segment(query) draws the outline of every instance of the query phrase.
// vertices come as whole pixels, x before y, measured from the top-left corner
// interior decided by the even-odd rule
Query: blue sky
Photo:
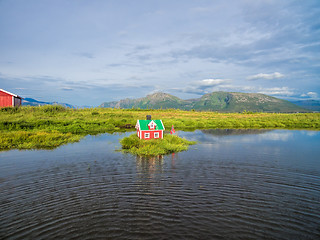
[[[204,94],[215,91],[252,92],[265,94],[286,99],[320,99],[320,0],[297,1],[249,0],[134,0],[89,0],[0,0],[0,88],[17,94],[23,97],[31,97],[38,100],[66,102],[71,104],[97,106],[106,101],[113,101],[125,98],[139,98],[158,91],[169,93],[184,99],[199,97]]]

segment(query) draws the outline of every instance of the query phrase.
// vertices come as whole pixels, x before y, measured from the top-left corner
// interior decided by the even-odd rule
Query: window
[[[149,130],[154,130],[156,127],[156,123],[153,121],[152,121],[148,124]]]
[[[154,138],[159,138],[159,133],[157,132],[154,133]]]
[[[150,133],[145,133],[144,137],[145,135],[145,138],[150,138]]]

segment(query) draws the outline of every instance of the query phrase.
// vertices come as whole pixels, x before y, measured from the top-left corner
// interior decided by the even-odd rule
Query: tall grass
[[[289,129],[301,129],[320,130],[320,113],[305,113],[289,114],[267,113],[228,113],[185,111],[172,109],[160,110],[120,109],[101,108],[73,109],[66,108],[58,105],[51,106],[49,105],[37,107],[0,108],[0,139],[7,138],[6,142],[16,142],[14,135],[22,132],[33,133],[26,137],[28,140],[21,139],[21,147],[23,142],[36,141],[33,134],[46,133],[53,136],[57,134],[69,134],[65,139],[56,140],[56,146],[60,140],[62,145],[69,140],[73,141],[74,137],[78,139],[88,134],[98,134],[98,133],[126,131],[128,126],[135,126],[137,119],[145,119],[146,115],[152,115],[152,119],[162,119],[166,129],[170,129],[172,125],[178,130],[206,129],[223,128],[265,128],[272,129],[276,128]],[[47,139],[47,145],[44,140],[42,146],[52,147],[51,139]],[[10,146],[2,140],[0,149],[4,149],[4,146]],[[19,148],[18,144],[12,144],[10,148]],[[26,143],[22,146],[27,147]],[[33,148],[30,143],[30,148]]]
[[[120,142],[124,151],[140,156],[156,156],[163,155],[171,153],[184,151],[187,150],[189,145],[195,144],[196,142],[186,140],[177,136],[173,135],[166,134],[163,139],[140,140],[135,133],[127,137],[123,138]]]
[[[51,149],[59,146],[66,143],[79,141],[81,137],[78,135],[74,135],[70,133],[65,134],[54,131],[55,132],[41,132],[43,131],[36,132],[18,131],[13,132],[9,132],[1,133],[0,144],[0,150],[17,149]]]

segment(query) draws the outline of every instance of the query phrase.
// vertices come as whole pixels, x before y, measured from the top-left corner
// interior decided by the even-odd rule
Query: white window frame
[[[154,130],[156,127],[156,123],[152,120],[148,125],[148,126],[150,130]]]
[[[144,138],[147,138],[145,139],[150,138],[150,133],[145,133],[144,136]]]
[[[155,132],[154,134],[154,138],[159,138],[160,136],[159,132]]]

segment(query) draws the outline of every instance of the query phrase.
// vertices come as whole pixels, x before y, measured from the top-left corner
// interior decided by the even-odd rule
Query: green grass
[[[133,129],[138,119],[145,119],[146,115],[152,115],[152,119],[162,119],[166,129],[170,129],[172,125],[178,130],[210,129],[221,128],[229,128],[248,129],[252,128],[279,129],[297,129],[320,130],[320,113],[301,113],[293,114],[271,113],[254,113],[250,112],[236,113],[228,113],[185,111],[172,109],[164,110],[119,109],[103,108],[70,109],[57,105],[53,106],[29,107],[11,108],[0,108],[0,150],[9,149],[13,149],[52,148],[70,142],[76,141],[89,134],[110,133],[123,131],[127,131],[126,126],[131,125]]]
[[[53,132],[41,132],[43,131],[36,132],[18,131],[13,132],[9,132],[1,133],[0,144],[0,150],[17,149],[52,149],[64,144],[72,142],[78,142],[81,138],[80,136],[69,133],[63,134],[65,133],[60,133],[55,131]]]
[[[163,139],[140,140],[135,133],[127,137],[123,138],[120,142],[124,151],[140,156],[146,156],[146,157],[163,155],[172,153],[177,152],[186,151],[189,145],[197,144],[196,142],[187,140],[174,135],[165,134]]]

